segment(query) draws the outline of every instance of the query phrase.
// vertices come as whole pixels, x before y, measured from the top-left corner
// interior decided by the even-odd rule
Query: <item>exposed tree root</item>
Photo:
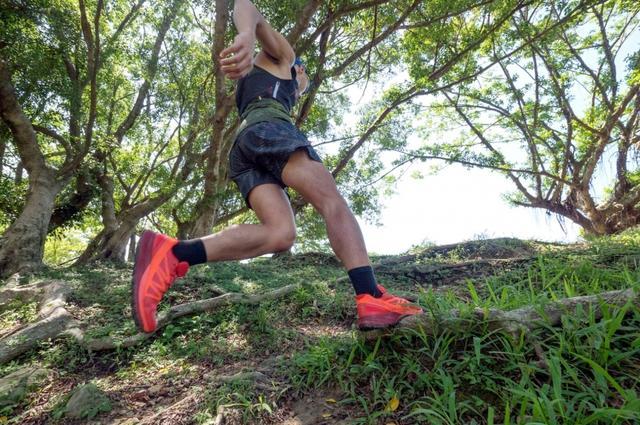
[[[242,381],[248,381],[254,383],[255,388],[267,391],[273,391],[274,389],[273,380],[268,376],[257,370],[252,371],[241,372],[231,375],[220,375],[208,374],[204,376],[213,384],[221,384]],[[226,423],[229,415],[232,415],[238,413],[237,409],[232,409],[228,406],[222,405],[218,407],[216,417],[213,422],[214,425],[222,425]],[[268,370],[268,368],[264,368],[262,370]]]
[[[196,387],[190,390],[188,394],[172,404],[140,422],[142,424],[170,423],[173,415],[180,415],[180,411],[193,411],[198,404],[202,402],[204,391],[203,387]],[[272,391],[274,387],[268,383],[273,380],[261,372],[256,370],[252,371],[241,372],[230,375],[217,375],[210,373],[204,376],[207,382],[207,388],[221,384],[242,381],[254,382],[256,388],[262,389],[268,391]],[[223,424],[229,415],[237,411],[227,406],[220,406],[217,411],[217,415],[213,422],[215,424]]]
[[[87,338],[79,322],[65,309],[67,290],[66,283],[59,281],[47,281],[25,286],[18,286],[17,277],[10,280],[0,292],[0,306],[7,306],[12,300],[19,299],[24,301],[35,300],[39,301],[38,320],[31,324],[19,326],[0,339],[0,365],[37,346],[39,342],[65,335],[72,335],[82,346],[91,351],[101,351],[134,346],[154,336],[155,333],[139,333],[123,339],[109,337],[94,339]],[[603,304],[621,307],[630,302],[640,305],[639,295],[632,289],[606,292],[598,295],[574,297],[551,303],[543,307],[525,307],[510,311],[477,308],[470,311],[451,311],[444,317],[435,317],[430,314],[409,317],[400,322],[398,326],[390,330],[365,332],[366,338],[372,338],[402,329],[420,329],[430,334],[445,328],[456,329],[468,329],[483,323],[491,330],[500,330],[516,335],[544,325],[559,325],[562,314],[575,314],[578,308],[593,311],[597,318],[601,317]],[[158,331],[179,317],[212,311],[222,306],[237,304],[255,305],[265,301],[277,299],[289,295],[301,285],[293,284],[258,295],[250,295],[238,293],[226,293],[216,297],[174,306],[158,315]]]
[[[157,413],[142,420],[139,424],[152,424],[171,423],[173,422],[170,417],[173,413],[180,414],[181,411],[194,411],[196,407],[201,401],[204,393],[204,388],[197,387],[189,391],[189,394],[167,407],[161,410]]]
[[[391,265],[401,263],[419,263],[429,259],[440,259],[449,257],[455,257],[468,260],[475,259],[507,259],[528,257],[536,254],[536,249],[532,246],[530,242],[524,241],[514,238],[495,238],[493,239],[483,239],[430,247],[426,247],[412,254],[393,256],[381,259],[379,265]],[[555,245],[552,243],[545,243],[545,245]],[[557,244],[557,246],[567,246],[562,244]]]
[[[11,294],[22,300],[39,300],[38,320],[28,325],[23,326],[0,339],[0,364],[5,363],[33,348],[41,341],[57,337],[71,327],[76,325],[75,320],[65,308],[67,288],[64,282],[58,281],[42,282],[20,288],[16,284],[10,284],[1,291],[0,299],[8,299]]]
[[[216,418],[212,422],[213,425],[223,425],[227,424],[229,416],[240,416],[239,414],[240,412],[238,408],[234,409],[224,405],[218,406]]]
[[[232,382],[244,381],[253,382],[255,387],[267,391],[272,391],[274,388],[274,382],[271,378],[260,371],[255,370],[253,371],[241,372],[231,375],[216,375],[212,373],[206,374],[204,378],[208,379],[211,383],[217,384],[234,383]]]
[[[624,307],[628,302],[640,307],[640,295],[631,288],[624,290],[616,290],[588,296],[581,296],[563,299],[544,306],[529,306],[509,311],[476,308],[468,312],[452,311],[445,317],[435,317],[428,313],[405,318],[395,327],[390,329],[364,332],[366,338],[369,339],[406,329],[413,329],[420,330],[428,334],[433,334],[445,328],[458,330],[476,328],[480,322],[486,325],[490,331],[503,331],[518,337],[522,332],[526,334],[534,329],[545,326],[555,326],[560,324],[562,315],[575,315],[579,309],[593,312],[596,318],[602,317],[602,305]]]
[[[265,382],[269,380],[267,376],[261,372],[257,371],[251,371],[247,372],[239,372],[235,374],[231,375],[222,375],[208,374],[204,377],[222,383],[230,383],[240,381],[260,381]]]
[[[28,302],[29,300],[36,299],[42,295],[44,288],[49,282],[40,282],[35,284],[24,286],[19,286],[19,279],[20,277],[17,273],[8,278],[6,283],[0,292],[0,311],[7,307],[11,303],[17,300],[24,302]]]

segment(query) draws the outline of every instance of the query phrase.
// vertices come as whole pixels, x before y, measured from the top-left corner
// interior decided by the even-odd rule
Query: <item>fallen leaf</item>
[[[393,396],[389,401],[387,404],[386,408],[385,406],[385,411],[389,411],[392,412],[396,410],[399,406],[399,399],[395,396]]]

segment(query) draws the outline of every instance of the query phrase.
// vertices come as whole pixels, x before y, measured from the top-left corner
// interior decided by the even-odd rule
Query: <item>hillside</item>
[[[380,334],[361,333],[354,329],[355,311],[351,287],[334,256],[316,253],[197,266],[175,284],[161,306],[164,316],[163,327],[153,336],[138,335],[130,316],[130,267],[97,262],[89,268],[52,270],[42,274],[10,278],[0,286],[0,358],[0,424],[86,423],[87,418],[96,423],[219,424],[300,424],[619,423],[640,422],[640,336],[640,285],[640,235],[632,234],[578,245],[562,245],[512,239],[495,239],[416,249],[403,255],[372,258],[380,283],[420,304],[427,312],[425,319]],[[494,313],[528,309],[547,320],[523,322],[506,330],[495,326]],[[93,383],[93,402],[82,406],[75,420],[68,405],[73,391],[86,383]],[[42,318],[51,322],[38,328],[59,336],[40,340],[21,354],[13,356],[10,351],[38,335],[33,324]],[[591,298],[574,298],[610,292],[616,296],[603,303]],[[31,384],[6,390],[9,378]],[[578,301],[571,308],[559,303],[568,297]],[[548,311],[560,308],[556,324]]]

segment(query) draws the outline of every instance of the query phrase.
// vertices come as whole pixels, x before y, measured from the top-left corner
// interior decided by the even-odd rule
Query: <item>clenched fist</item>
[[[227,77],[233,80],[239,79],[246,75],[253,67],[253,57],[255,45],[255,35],[250,33],[240,33],[235,37],[234,42],[220,53],[220,59],[221,68]]]

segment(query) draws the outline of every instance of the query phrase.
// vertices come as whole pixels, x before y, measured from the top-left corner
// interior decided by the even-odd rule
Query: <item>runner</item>
[[[293,212],[284,188],[291,187],[313,206],[324,219],[331,247],[346,269],[354,288],[358,319],[357,324],[360,329],[384,328],[396,324],[404,317],[423,312],[420,308],[399,297],[393,296],[377,283],[367,253],[361,230],[347,203],[337,190],[335,181],[307,139],[291,121],[291,109],[298,98],[308,89],[309,81],[304,65],[285,38],[271,27],[249,0],[235,0],[233,19],[238,33],[231,45],[221,52],[220,65],[227,78],[237,80],[236,101],[241,122],[229,159],[230,178],[236,183],[247,204],[255,213],[261,223],[234,225],[218,233],[197,239],[181,241],[148,230],[143,233],[138,245],[133,276],[133,316],[138,327],[145,332],[155,332],[157,307],[164,294],[178,277],[184,276],[192,265],[208,262],[245,259],[289,249],[294,243],[296,230]],[[254,57],[256,39],[260,43],[261,51]]]

